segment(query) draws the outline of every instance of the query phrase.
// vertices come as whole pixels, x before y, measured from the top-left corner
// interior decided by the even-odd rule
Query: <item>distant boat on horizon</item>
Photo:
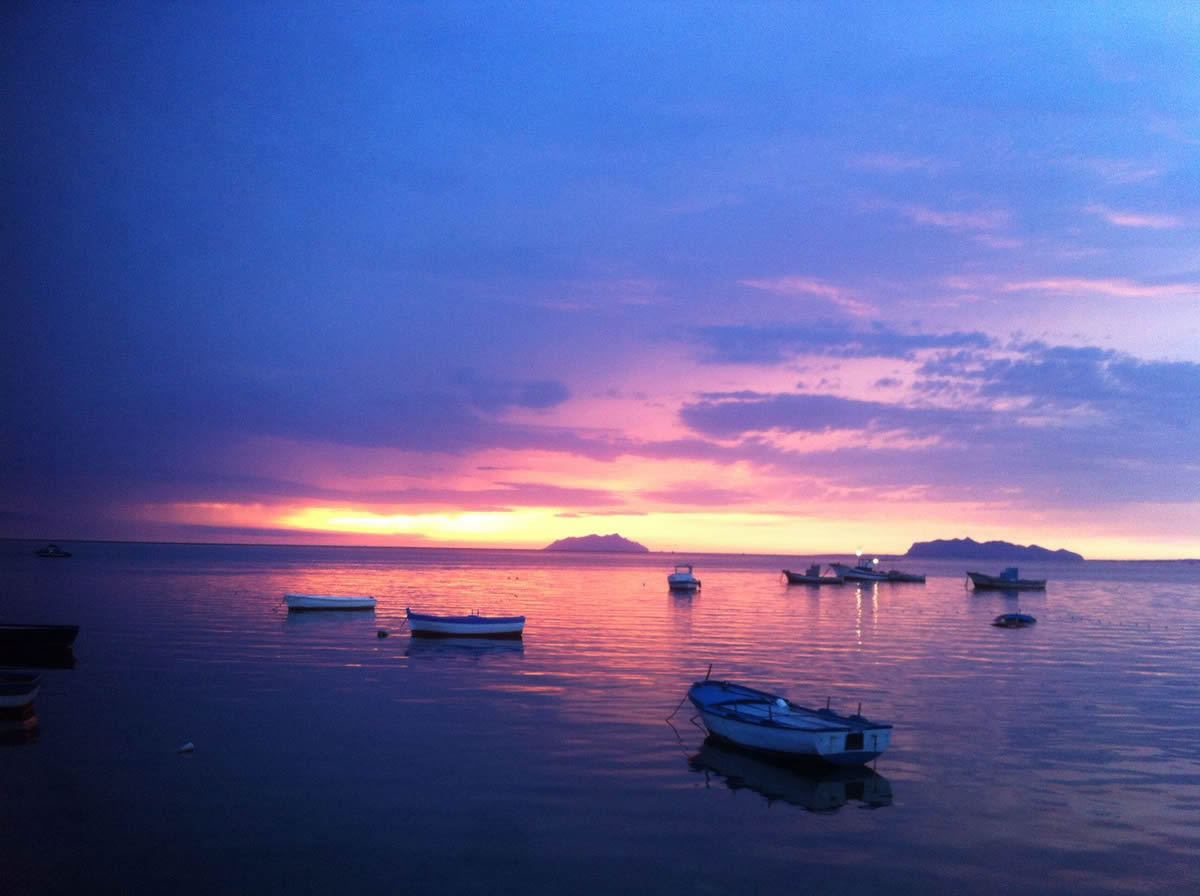
[[[794,572],[788,569],[783,569],[782,572],[789,584],[806,584],[811,585],[844,584],[844,578],[840,575],[822,576],[820,572],[820,563],[809,565],[805,572],[801,573]]]
[[[1047,579],[1023,579],[1019,578],[1017,567],[1007,567],[998,576],[994,576],[968,570],[967,574],[975,590],[1045,590]]]

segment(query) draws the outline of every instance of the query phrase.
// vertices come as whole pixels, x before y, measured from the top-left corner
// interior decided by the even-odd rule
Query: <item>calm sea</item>
[[[0,542],[0,621],[78,622],[75,669],[45,669],[34,729],[0,732],[0,892],[10,894],[104,893],[752,893],[777,888],[789,893],[1180,893],[1200,884],[1200,563],[1087,563],[1022,567],[1022,575],[1050,578],[1047,592],[1020,596],[1019,609],[1039,619],[1028,629],[995,629],[993,616],[1019,607],[1014,598],[966,590],[963,563],[892,563],[929,576],[927,585],[786,586],[779,569],[804,567],[809,557],[690,555],[704,589],[690,598],[667,592],[674,555],[592,555],[499,551],[73,543],[67,561],[34,558],[31,543]],[[734,679],[895,724],[893,745],[868,771],[808,774],[705,744],[684,693],[711,665],[713,677]],[[406,605],[418,610],[528,615],[523,643],[414,643],[402,624]],[[280,601],[285,591],[374,594],[380,601],[374,613],[288,614]]]

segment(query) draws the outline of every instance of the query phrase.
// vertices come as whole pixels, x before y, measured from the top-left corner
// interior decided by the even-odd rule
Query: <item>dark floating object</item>
[[[71,556],[70,552],[62,549],[56,544],[48,544],[48,545],[35,551],[36,555],[40,557],[53,558],[67,558]]]
[[[385,638],[389,636],[389,632],[385,629],[381,629],[377,631],[377,638]]]
[[[72,646],[79,629],[78,625],[46,624],[0,624],[0,665],[36,667],[43,668],[74,668],[76,661]]]
[[[1036,623],[1036,618],[1030,615],[1015,612],[998,615],[994,620],[992,624],[997,627],[1014,628],[1024,627]]]
[[[72,645],[79,631],[79,625],[53,624],[0,624],[0,649],[7,647],[36,648],[66,648]]]

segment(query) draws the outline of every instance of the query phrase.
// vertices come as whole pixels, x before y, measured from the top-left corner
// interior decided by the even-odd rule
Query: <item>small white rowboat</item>
[[[376,606],[376,599],[370,596],[358,595],[326,595],[289,593],[284,595],[289,611],[316,610],[352,609],[356,610],[371,609]]]
[[[413,637],[474,637],[497,638],[522,638],[525,616],[490,617],[473,614],[462,616],[447,616],[416,613],[406,607],[406,614]]]

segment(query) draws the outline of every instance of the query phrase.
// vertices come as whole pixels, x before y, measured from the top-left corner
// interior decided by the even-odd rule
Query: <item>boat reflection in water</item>
[[[892,805],[892,789],[888,779],[866,766],[834,767],[823,764],[788,762],[750,753],[709,737],[694,756],[688,758],[691,770],[707,775],[714,774],[723,778],[726,786],[733,791],[748,789],[758,793],[770,804],[780,801],[795,805],[812,812],[833,813],[849,802],[862,803],[861,808],[879,808]]]
[[[420,657],[454,656],[479,659],[488,657],[521,656],[524,652],[524,640],[505,638],[451,637],[435,638],[410,638],[405,651],[406,656],[415,658]]]
[[[15,746],[33,744],[38,742],[40,735],[40,728],[37,716],[32,711],[31,706],[31,712],[23,718],[16,719],[10,718],[0,719],[0,746]]]

